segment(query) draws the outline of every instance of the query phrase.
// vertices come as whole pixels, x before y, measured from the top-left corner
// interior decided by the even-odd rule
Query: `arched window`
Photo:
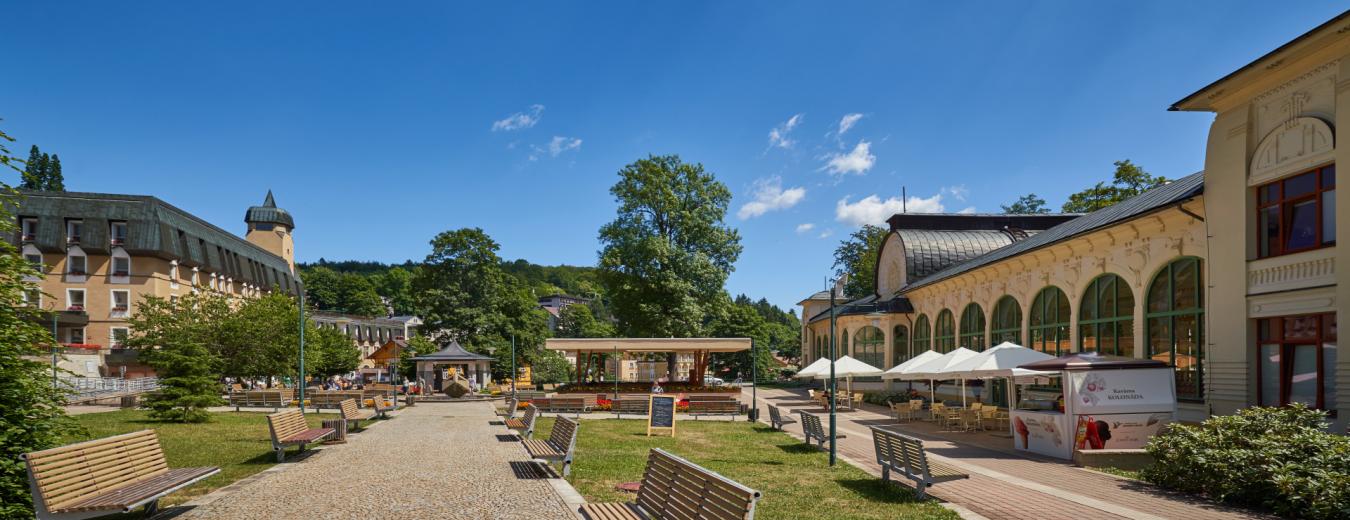
[[[1040,291],[1035,297],[1029,312],[1030,348],[1055,356],[1070,352],[1069,340],[1070,336],[1070,306],[1067,297],[1062,290],[1053,286],[1048,286]]]
[[[976,303],[972,302],[966,306],[961,316],[959,346],[976,351],[982,351],[985,347],[985,316],[981,307]]]
[[[1175,367],[1176,391],[1178,399],[1203,399],[1203,389],[1201,377],[1204,309],[1201,264],[1199,258],[1187,257],[1172,261],[1155,276],[1148,289],[1146,315],[1146,353],[1150,358],[1169,363]]]
[[[1132,292],[1125,281],[1117,275],[1108,273],[1095,278],[1088,286],[1083,296],[1080,309],[1079,334],[1079,343],[1080,351],[1130,357],[1134,356],[1133,320],[1135,303]]]
[[[950,310],[944,309],[937,315],[934,334],[935,338],[935,350],[940,353],[946,353],[955,349],[956,341],[956,329],[953,314]]]
[[[884,368],[885,352],[884,336],[881,329],[871,326],[865,326],[855,333],[853,339],[853,358],[878,368]]]
[[[915,319],[914,326],[913,351],[917,354],[931,349],[929,320],[927,316],[921,314]]]
[[[991,317],[991,345],[997,345],[1007,341],[1019,345],[1023,344],[1021,333],[1022,319],[1022,312],[1016,299],[1006,294],[996,302]]]
[[[842,329],[840,338],[837,344],[834,359],[838,359],[848,354],[849,337],[847,329]]]
[[[910,359],[909,340],[909,331],[907,327],[903,325],[897,325],[893,328],[892,341],[893,361],[891,366],[897,365]]]

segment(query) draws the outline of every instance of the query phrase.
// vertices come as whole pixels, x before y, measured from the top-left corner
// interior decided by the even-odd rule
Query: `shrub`
[[[1203,495],[1219,501],[1268,509],[1284,516],[1313,519],[1350,518],[1350,438],[1326,433],[1326,413],[1297,404],[1279,408],[1248,407],[1234,415],[1213,417],[1198,425],[1175,424],[1153,438],[1146,448],[1156,461],[1141,472],[1140,478],[1164,487]]]

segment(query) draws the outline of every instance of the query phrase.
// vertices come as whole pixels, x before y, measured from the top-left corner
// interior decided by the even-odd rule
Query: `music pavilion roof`
[[[546,350],[565,351],[592,351],[650,353],[676,352],[715,352],[720,353],[750,350],[752,340],[748,338],[582,338],[578,339],[564,338],[548,338],[545,343]]]

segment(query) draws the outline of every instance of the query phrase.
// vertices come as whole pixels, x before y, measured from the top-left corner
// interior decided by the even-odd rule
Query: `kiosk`
[[[1174,419],[1176,411],[1174,369],[1161,361],[1084,353],[1021,365],[1021,369],[1059,372],[1060,400],[1022,399],[1011,413],[1015,449],[1065,459],[1071,459],[1075,450],[1142,448],[1164,426]]]

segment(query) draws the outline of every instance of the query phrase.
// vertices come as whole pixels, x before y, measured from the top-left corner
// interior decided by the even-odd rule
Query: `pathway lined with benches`
[[[926,423],[898,423],[884,407],[867,404],[855,412],[842,412],[837,415],[837,432],[848,437],[838,439],[839,454],[874,474],[880,476],[870,427],[878,427],[921,438],[931,459],[951,466],[970,474],[969,479],[941,483],[929,488],[929,495],[974,513],[970,518],[1007,519],[1030,518],[1076,520],[1085,518],[1158,520],[1166,518],[1209,519],[1269,518],[1241,510],[1211,504],[1192,497],[1174,496],[1149,485],[1075,467],[1068,462],[1011,453],[1011,440],[1007,450],[992,449],[960,441],[965,437],[974,438],[975,434],[937,432],[935,427]],[[761,388],[759,392],[760,420],[767,423],[770,418],[766,405],[776,405],[783,415],[802,410],[819,415],[823,423],[829,414],[804,391]],[[790,424],[783,430],[795,437],[802,438],[801,424]],[[914,485],[901,478],[898,485]],[[747,402],[750,396],[746,391],[741,397]]]
[[[530,459],[519,441],[498,439],[510,430],[490,422],[499,421],[490,402],[424,403],[398,411],[390,421],[371,424],[367,430],[348,435],[346,444],[321,447],[314,455],[285,463],[283,470],[263,472],[259,477],[200,498],[196,508],[177,518],[198,519],[437,518],[484,518],[546,520],[575,518],[547,480],[520,478],[512,467]],[[259,437],[269,433],[260,429]]]

